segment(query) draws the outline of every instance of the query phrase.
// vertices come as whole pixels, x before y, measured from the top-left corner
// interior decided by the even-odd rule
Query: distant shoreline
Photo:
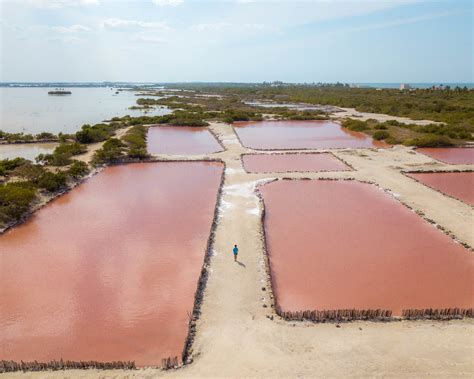
[[[184,84],[208,84],[225,86],[228,85],[261,85],[263,82],[0,82],[0,88],[49,88],[53,87],[74,88],[90,88],[113,87],[127,88],[142,87],[148,87],[153,88],[167,86],[174,86],[178,87]],[[399,89],[401,84],[406,84],[415,89],[424,89],[441,85],[453,88],[457,86],[462,87],[466,87],[470,89],[474,88],[474,83],[465,82],[453,83],[439,81],[441,82],[422,82],[418,83],[406,82],[398,82],[386,83],[382,82],[364,83],[360,83],[348,82],[348,84],[354,87],[367,88]],[[282,83],[288,85],[311,85],[311,83]],[[321,83],[324,84],[332,84],[330,83]]]

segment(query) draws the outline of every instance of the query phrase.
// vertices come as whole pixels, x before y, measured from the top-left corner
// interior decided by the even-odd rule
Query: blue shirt
[[[236,247],[234,247],[233,252],[235,254],[239,253],[238,252],[238,248]]]

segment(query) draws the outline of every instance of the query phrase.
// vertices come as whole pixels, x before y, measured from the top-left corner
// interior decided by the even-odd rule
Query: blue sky
[[[219,1],[172,0],[0,0],[0,81],[225,81],[254,82],[278,80],[289,82],[474,82],[474,18],[472,0],[427,1],[417,0],[340,1],[336,0],[280,1],[237,0]]]

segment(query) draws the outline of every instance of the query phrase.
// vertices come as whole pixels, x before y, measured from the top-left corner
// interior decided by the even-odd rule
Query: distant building
[[[400,86],[400,90],[407,90],[411,89],[411,86],[408,84],[401,84]]]

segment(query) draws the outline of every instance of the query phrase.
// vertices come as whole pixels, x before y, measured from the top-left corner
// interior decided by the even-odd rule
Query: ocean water
[[[15,133],[19,132],[35,134],[42,132],[63,133],[73,133],[80,129],[83,124],[94,124],[118,116],[162,115],[171,112],[166,108],[156,108],[146,113],[142,110],[129,110],[130,106],[136,105],[137,96],[131,91],[121,91],[117,94],[115,89],[105,87],[73,88],[64,88],[71,91],[71,95],[54,96],[47,93],[53,88],[37,87],[0,87],[0,130]]]

